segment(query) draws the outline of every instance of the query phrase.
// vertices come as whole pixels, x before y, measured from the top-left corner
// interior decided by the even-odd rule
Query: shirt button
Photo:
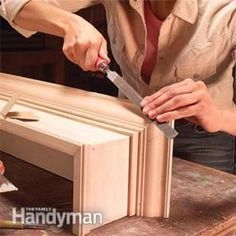
[[[139,46],[140,50],[145,50],[145,44],[141,43]]]
[[[130,0],[130,2],[131,6],[136,7],[138,6],[140,2],[138,1],[140,0]]]
[[[201,76],[198,74],[194,74],[193,77],[193,79],[197,79]]]

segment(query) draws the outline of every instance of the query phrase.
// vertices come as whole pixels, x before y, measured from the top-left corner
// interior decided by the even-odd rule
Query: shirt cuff
[[[18,13],[26,3],[27,3],[31,0],[0,0],[1,2],[0,9],[0,13],[2,17],[6,19],[11,26],[17,31],[23,35],[23,36],[28,37],[32,36],[32,35],[37,32],[28,30],[19,27],[13,23],[13,21]]]

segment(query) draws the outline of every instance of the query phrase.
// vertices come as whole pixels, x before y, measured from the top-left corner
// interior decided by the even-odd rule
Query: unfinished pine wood
[[[127,140],[123,140],[118,143],[115,141],[102,145],[97,146],[91,145],[86,147],[83,151],[83,158],[75,156],[75,173],[74,185],[81,185],[81,193],[80,197],[75,191],[74,200],[74,212],[101,212],[100,207],[102,205],[104,206],[103,210],[104,224],[114,221],[114,219],[118,219],[127,215],[128,193],[128,163],[125,167],[123,163],[127,163],[127,158],[129,150]],[[82,225],[82,230],[83,234],[87,234],[90,230],[99,226],[100,225]],[[116,189],[111,190],[111,181]],[[76,167],[78,165],[82,166],[81,171]],[[84,170],[84,175],[81,175],[82,169]],[[117,150],[117,145],[119,145],[119,150]],[[124,173],[119,175],[115,173]],[[78,204],[81,200],[81,204],[77,205]]]
[[[132,215],[156,217],[168,217],[169,211],[169,197],[171,177],[172,143],[165,138],[164,134],[143,117],[139,109],[126,100],[57,85],[5,74],[0,74],[0,109],[4,107],[9,99],[17,93],[20,97],[9,112],[33,112],[40,120],[36,122],[24,122],[7,118],[0,120],[1,139],[0,147],[3,151],[69,179],[74,180],[74,211],[81,211],[103,209],[106,214],[105,224],[126,215]],[[77,225],[73,231],[78,235],[82,235],[89,231],[92,227]],[[34,150],[42,155],[46,152],[51,153],[43,158],[38,154],[34,154]],[[32,151],[26,150],[27,145],[33,147]],[[15,151],[11,150],[10,140]],[[46,165],[49,158],[51,164]],[[69,164],[66,166],[67,158]],[[98,199],[93,198],[97,195]],[[103,199],[104,195],[108,198]]]

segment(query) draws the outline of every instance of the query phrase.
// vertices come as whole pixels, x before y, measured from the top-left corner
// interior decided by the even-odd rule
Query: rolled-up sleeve
[[[232,34],[233,32],[233,40],[232,40],[235,47],[236,45],[236,10],[235,8],[233,20],[234,24],[232,28],[232,32],[233,30]]]
[[[17,31],[23,35],[23,36],[28,37],[32,36],[36,32],[24,29],[18,26],[13,22],[15,18],[18,13],[24,6],[26,4],[32,0],[0,0],[1,5],[0,6],[0,15],[7,20],[12,27]],[[98,0],[81,0],[77,1],[73,0],[40,0],[47,3],[55,5],[69,11],[73,12],[83,8],[85,8],[98,3]]]
[[[26,37],[29,37],[35,33],[37,32],[27,30],[19,27],[13,23],[13,21],[17,14],[22,8],[25,4],[29,2],[31,0],[0,0],[1,5],[0,6],[0,15],[8,21],[8,22],[13,28]]]
[[[62,8],[71,12],[75,12],[81,9],[89,7],[97,4],[102,3],[102,0],[57,0],[57,2]]]

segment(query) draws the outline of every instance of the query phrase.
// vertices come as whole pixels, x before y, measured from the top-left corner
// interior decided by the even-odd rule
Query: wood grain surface
[[[171,203],[172,211],[169,219],[165,219],[138,217],[126,217],[122,219],[91,231],[90,236],[125,236],[169,236],[198,235],[211,236],[215,235],[222,236],[235,236],[236,232],[236,191],[235,193],[236,180],[235,176],[199,165],[175,158],[173,164],[173,186],[171,196]],[[7,170],[6,175],[11,181],[19,187],[19,191],[0,195],[0,219],[11,219],[11,207],[30,206],[41,206],[56,207],[56,209],[63,211],[71,211],[73,199],[73,184],[72,182],[12,157],[5,155],[1,156],[5,164]],[[22,236],[40,235],[41,236],[71,236],[71,226],[66,226],[59,232],[55,234],[51,228],[45,230],[44,232],[28,230],[19,231],[9,230],[0,230],[0,235],[7,236],[17,235]]]

